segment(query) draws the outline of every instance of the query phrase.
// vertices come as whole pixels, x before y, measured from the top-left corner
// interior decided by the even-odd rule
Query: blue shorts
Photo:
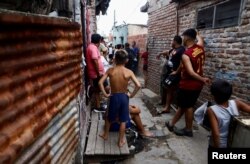
[[[119,131],[120,127],[120,123],[118,122],[113,122],[110,127],[110,131],[112,132],[116,132]],[[129,119],[127,123],[126,121],[126,129],[130,128],[131,127],[131,123]]]
[[[111,94],[109,101],[109,107],[107,115],[107,117],[110,123],[117,122],[125,122],[129,121],[129,98],[127,94],[123,93],[114,93],[116,94]]]

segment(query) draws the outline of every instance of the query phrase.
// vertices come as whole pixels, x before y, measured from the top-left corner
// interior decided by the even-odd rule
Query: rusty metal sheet
[[[14,24],[24,26],[22,25],[37,26],[41,26],[39,25],[46,26],[52,26],[56,27],[69,28],[73,29],[80,28],[80,26],[78,23],[74,22],[73,23],[71,19],[64,18],[50,17],[48,20],[48,16],[41,15],[37,15],[26,13],[14,11],[10,11],[1,9],[0,12],[0,22],[4,22],[6,24]]]
[[[55,163],[69,161],[74,153],[79,139],[79,125],[76,99],[82,87],[82,70],[80,65],[82,62],[82,37],[79,24],[72,22],[68,19],[62,18],[52,18],[44,16],[27,14],[5,11],[0,11],[0,163],[21,163],[34,162]]]

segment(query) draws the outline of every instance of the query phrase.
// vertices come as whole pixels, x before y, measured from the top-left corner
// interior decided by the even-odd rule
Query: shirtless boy
[[[119,137],[118,142],[118,146],[121,147],[125,144],[125,133],[126,123],[129,119],[129,98],[130,98],[134,97],[140,88],[141,86],[139,82],[136,78],[133,72],[126,68],[125,69],[125,65],[128,59],[126,51],[122,50],[118,50],[115,54],[115,62],[116,66],[107,70],[107,72],[102,77],[99,82],[99,86],[105,97],[110,97],[109,108],[107,112],[107,116],[105,120],[105,129],[104,133],[99,136],[106,140],[108,137],[109,129],[111,124],[118,121],[120,122]],[[107,94],[104,88],[103,83],[109,76],[109,80],[110,78],[111,93]],[[131,80],[134,82],[135,86],[134,91],[130,94],[127,90],[128,86],[128,82]]]

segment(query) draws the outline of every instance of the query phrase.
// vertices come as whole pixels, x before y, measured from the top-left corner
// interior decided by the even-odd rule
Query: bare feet
[[[109,139],[108,138],[108,134],[107,136],[104,132],[103,134],[98,135],[105,140]]]
[[[124,146],[126,142],[125,139],[122,139],[120,142],[119,140],[118,147],[120,147]]]
[[[147,137],[154,137],[154,134],[146,130],[142,132],[141,135]]]

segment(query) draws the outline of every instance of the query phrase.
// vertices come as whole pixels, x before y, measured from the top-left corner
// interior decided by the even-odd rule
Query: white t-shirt
[[[113,54],[113,48],[111,47],[109,47],[109,54]]]
[[[102,56],[101,55],[101,59],[104,67],[105,72],[111,67],[107,60]]]

